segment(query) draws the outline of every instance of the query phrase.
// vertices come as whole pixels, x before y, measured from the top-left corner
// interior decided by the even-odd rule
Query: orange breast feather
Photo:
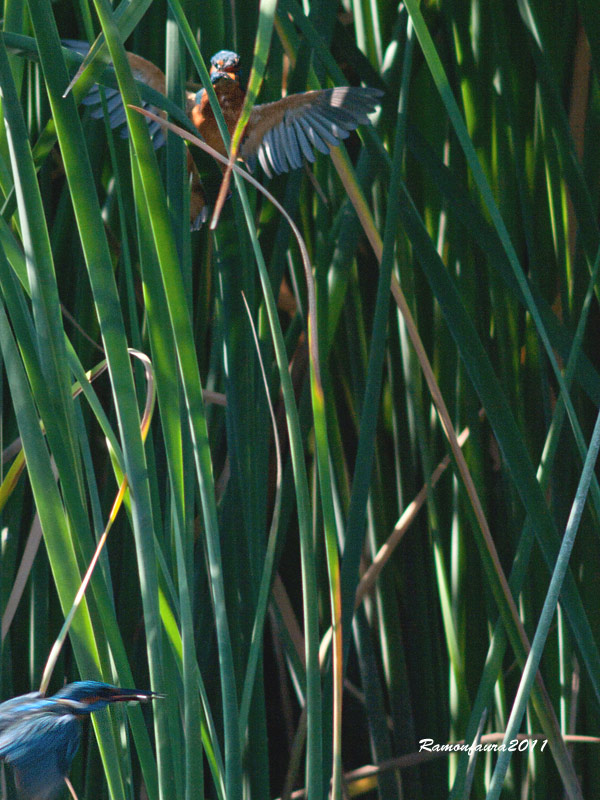
[[[244,93],[240,87],[238,82],[227,77],[223,77],[213,84],[229,133],[232,135],[240,115],[244,100]],[[191,116],[193,123],[206,143],[223,155],[227,155],[215,117],[210,105],[207,93],[203,91],[199,103],[192,108]]]

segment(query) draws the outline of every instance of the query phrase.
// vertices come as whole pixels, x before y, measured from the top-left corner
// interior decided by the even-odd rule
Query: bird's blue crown
[[[212,65],[215,69],[226,70],[235,70],[239,68],[240,58],[238,54],[229,50],[221,50],[212,56],[210,60]]]

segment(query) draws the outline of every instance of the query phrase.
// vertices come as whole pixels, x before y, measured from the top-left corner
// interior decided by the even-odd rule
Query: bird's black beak
[[[163,698],[167,695],[147,690],[128,689],[113,687],[108,698],[109,702],[127,702],[131,701],[138,702],[147,702],[153,699]]]

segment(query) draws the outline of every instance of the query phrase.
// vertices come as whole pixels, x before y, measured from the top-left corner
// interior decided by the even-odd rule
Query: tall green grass
[[[0,329],[3,469],[1,489],[2,698],[35,689],[109,517],[123,477],[128,490],[51,677],[50,690],[81,676],[164,692],[151,708],[96,714],[70,775],[80,798],[276,798],[305,790],[311,800],[327,797],[583,798],[600,791],[596,736],[600,714],[599,489],[595,474],[600,386],[598,349],[600,26],[591,0],[564,3],[561,13],[541,2],[361,2],[128,3],[5,0],[0,48]],[[256,175],[296,224],[299,238],[277,206],[235,172],[217,226],[190,233],[185,141],[170,133],[166,147],[155,153],[138,106],[143,99],[164,109],[181,126],[185,83],[212,91],[205,63],[221,47],[239,51],[250,104],[321,86],[362,83],[386,91],[372,123],[316,164],[272,180]],[[95,80],[119,89],[127,105],[127,139],[77,105]],[[164,99],[132,78],[123,45],[165,69],[168,95]],[[149,384],[130,347],[150,357],[157,400],[148,437],[140,426]],[[61,37],[92,41],[102,35],[73,91],[64,94],[82,58],[60,48]],[[191,147],[212,204],[222,175],[207,155]],[[439,747],[464,740],[482,747],[471,752],[424,751],[423,738]],[[514,751],[497,752],[504,738],[521,742]]]

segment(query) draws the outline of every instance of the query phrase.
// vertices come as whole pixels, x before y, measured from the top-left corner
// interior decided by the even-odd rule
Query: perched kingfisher
[[[21,795],[29,800],[51,800],[60,789],[67,775],[79,745],[81,730],[81,718],[101,709],[112,703],[134,701],[144,702],[163,696],[153,692],[119,688],[98,681],[82,681],[68,684],[51,697],[44,697],[38,691],[10,699],[0,705],[0,757],[14,768],[15,783]]]
[[[258,159],[266,175],[283,173],[302,166],[304,160],[315,162],[314,148],[326,154],[360,124],[369,124],[368,114],[373,112],[383,92],[378,89],[359,87],[338,87],[289,95],[274,102],[254,106],[245,129],[238,154],[252,171]],[[230,134],[234,132],[244,104],[245,94],[239,79],[240,57],[232,51],[222,49],[211,58],[211,80]],[[186,92],[186,112],[206,143],[225,156],[226,150],[206,93],[201,89],[196,93]],[[135,78],[164,94],[166,85],[165,74],[152,63],[137,55],[128,52],[129,63]],[[188,152],[188,169],[191,175],[191,218],[193,227],[205,218],[205,199],[192,157]],[[125,123],[125,113],[118,89],[105,89],[111,128],[117,128]],[[103,114],[99,89],[95,85],[82,102],[94,107],[92,117],[101,118]],[[150,132],[156,148],[165,142],[162,130],[157,122],[150,122]],[[82,52],[87,52],[88,44],[76,42],[64,42]],[[121,134],[127,136],[126,125]]]

